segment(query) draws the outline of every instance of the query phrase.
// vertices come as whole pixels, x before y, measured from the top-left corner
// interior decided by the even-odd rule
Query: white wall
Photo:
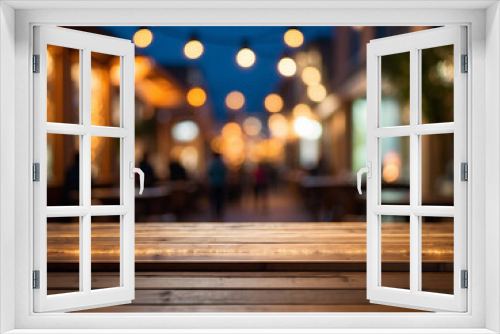
[[[486,327],[496,333],[500,332],[499,316],[500,312],[500,287],[497,282],[500,274],[500,247],[498,240],[500,233],[500,175],[499,171],[500,163],[500,95],[499,89],[500,73],[500,5],[496,3],[487,9],[486,18],[486,71],[493,74],[486,76],[486,141],[485,150],[486,154],[485,173],[487,177],[486,190],[486,219],[494,223],[486,224],[486,241],[489,252],[486,256],[496,257],[495,265],[486,265]]]
[[[14,99],[15,93],[14,89],[15,67],[15,23],[15,11],[9,6],[4,3],[0,3],[0,104],[0,221],[9,223],[0,223],[0,251],[1,255],[0,268],[0,333],[14,328],[14,290],[14,256],[6,256],[2,254],[14,254],[14,221],[15,204],[14,200],[15,182],[14,173],[15,160],[14,139],[15,118]]]

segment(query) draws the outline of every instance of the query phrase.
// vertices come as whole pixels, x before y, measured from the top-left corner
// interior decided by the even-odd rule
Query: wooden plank
[[[366,223],[309,223],[145,223],[136,225],[136,263],[161,262],[288,262],[345,262],[364,263],[366,259]],[[76,263],[78,259],[78,223],[50,223],[48,227],[48,263]],[[425,224],[423,234],[423,262],[428,263],[453,263],[453,223],[448,223]],[[408,243],[409,245],[408,223],[384,223],[382,228],[383,258],[384,262],[404,263],[409,261]],[[94,262],[109,263],[117,263],[119,258],[118,241],[119,236],[114,223],[98,223],[92,230],[92,258]]]
[[[261,289],[294,290],[298,289],[321,290],[329,289],[334,290],[345,290],[366,289],[366,274],[361,272],[343,272],[333,273],[301,272],[255,273],[251,272],[229,273],[198,273],[136,273],[136,290],[156,289]],[[78,289],[79,280],[77,273],[49,273],[47,282],[49,290],[72,290]],[[452,285],[453,272],[426,273],[423,285],[424,291],[448,291]],[[393,272],[384,274],[384,284],[391,287],[409,289],[408,273]],[[93,273],[92,278],[92,288],[103,288],[116,285],[117,274],[103,273]]]
[[[196,313],[205,312],[209,313],[214,312],[226,312],[230,313],[235,312],[306,312],[395,312],[421,312],[416,310],[379,305],[374,304],[360,305],[144,305],[129,304],[102,308],[83,311],[79,311],[76,313],[99,312],[124,312],[133,313],[146,312],[150,313],[191,312]]]

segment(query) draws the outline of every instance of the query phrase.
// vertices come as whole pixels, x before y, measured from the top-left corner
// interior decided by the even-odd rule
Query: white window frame
[[[467,270],[467,204],[467,190],[468,182],[461,181],[461,163],[467,163],[467,138],[466,125],[467,103],[467,73],[461,72],[461,56],[467,54],[466,27],[457,25],[404,34],[371,41],[367,46],[367,160],[371,170],[370,176],[367,180],[367,297],[373,303],[436,311],[440,310],[462,312],[467,310],[467,290],[461,287],[461,270]],[[453,45],[454,71],[454,105],[453,110],[454,118],[452,122],[428,124],[422,124],[421,104],[422,96],[421,79],[423,75],[421,65],[422,50],[447,45]],[[453,294],[443,294],[422,291],[422,251],[421,247],[422,235],[421,217],[453,217],[454,259]],[[435,206],[423,205],[421,200],[422,168],[421,135],[453,134],[454,180],[454,206]],[[409,99],[410,109],[409,125],[382,127],[381,90],[382,57],[404,52],[409,53],[410,89]],[[409,248],[410,256],[409,289],[386,287],[381,284],[382,264],[382,223],[380,218],[384,215],[409,217]],[[387,205],[382,203],[381,198],[382,173],[381,166],[381,141],[385,138],[393,137],[402,138],[406,136],[409,141],[410,157],[409,161],[410,173],[409,205]]]
[[[134,204],[135,194],[133,174],[135,139],[134,45],[128,40],[51,26],[35,26],[34,31],[34,54],[39,54],[39,72],[33,75],[34,141],[34,162],[39,163],[39,181],[33,185],[34,219],[34,269],[39,271],[39,288],[34,290],[34,312],[45,312],[78,310],[129,303],[135,297],[135,274],[134,251],[135,247]],[[79,50],[80,83],[78,95],[79,99],[79,124],[71,124],[47,122],[47,45],[54,45]],[[48,217],[79,217],[79,291],[59,294],[47,295],[47,221]],[[47,137],[48,133],[77,136],[79,140],[80,185],[79,194],[80,202],[78,206],[47,206]],[[92,125],[91,116],[91,52],[95,52],[119,57],[120,65],[120,123],[117,127]],[[91,250],[91,221],[93,216],[119,216],[120,239],[119,286],[102,289],[92,289]],[[105,138],[116,138],[120,140],[119,162],[120,166],[120,205],[91,205],[91,140],[93,136]]]
[[[0,255],[0,291],[2,300],[0,304],[1,331],[15,329],[14,333],[36,333],[38,329],[54,329],[50,332],[76,333],[76,329],[85,329],[89,333],[103,333],[109,330],[127,329],[127,333],[146,333],[158,328],[165,332],[178,332],[182,329],[193,329],[189,332],[216,332],[220,333],[249,332],[295,332],[338,333],[345,329],[352,333],[397,333],[414,332],[417,327],[421,333],[490,333],[500,331],[499,264],[500,177],[498,173],[500,136],[498,129],[500,123],[498,91],[500,87],[500,13],[497,2],[448,2],[444,1],[426,2],[405,1],[397,4],[381,1],[371,3],[340,1],[330,3],[316,2],[291,2],[229,3],[222,5],[216,1],[208,1],[192,7],[190,3],[128,2],[116,3],[104,1],[54,2],[24,2],[9,1],[0,4],[0,28],[0,68],[2,72],[0,79],[1,112],[0,133],[0,233],[1,242]],[[428,25],[459,24],[468,26],[469,36],[469,100],[468,132],[472,135],[468,144],[471,155],[469,173],[469,232],[472,242],[468,245],[470,278],[468,293],[469,308],[467,313],[420,314],[317,313],[269,314],[258,313],[178,314],[32,314],[32,303],[30,246],[32,242],[31,180],[32,105],[26,97],[31,95],[30,59],[32,40],[32,27],[36,24],[81,25],[324,25],[332,26],[350,25]],[[15,200],[11,199],[13,189],[15,189]],[[144,9],[124,9],[119,6]],[[11,178],[15,170],[15,183]],[[10,6],[19,8],[15,12]],[[15,89],[11,86],[15,78]],[[16,140],[12,146],[12,135]]]

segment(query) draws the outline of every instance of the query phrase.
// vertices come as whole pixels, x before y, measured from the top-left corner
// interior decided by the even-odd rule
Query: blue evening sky
[[[262,111],[265,96],[277,89],[282,78],[277,71],[276,66],[278,61],[284,52],[293,52],[294,50],[287,47],[282,39],[287,27],[149,27],[153,33],[153,41],[151,45],[143,49],[136,48],[137,54],[149,55],[166,68],[171,67],[185,67],[194,66],[199,68],[204,78],[204,87],[208,95],[208,102],[213,108],[218,119],[225,119],[226,109],[224,103],[225,97],[230,91],[237,90],[242,92],[246,98],[246,111],[255,112]],[[236,64],[235,57],[244,39],[248,39],[250,46],[257,55],[257,60],[254,66],[248,69],[241,68]],[[188,60],[183,53],[183,47],[194,33],[204,45],[206,50],[199,60]],[[300,27],[306,40],[304,45],[318,39],[332,38],[333,27]],[[138,27],[100,27],[105,31],[116,37],[131,39]]]

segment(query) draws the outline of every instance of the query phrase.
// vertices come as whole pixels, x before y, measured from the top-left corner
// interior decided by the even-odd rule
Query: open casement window
[[[466,172],[467,150],[466,115],[467,106],[466,28],[457,26],[439,28],[371,41],[367,47],[367,158],[368,165],[367,188],[367,298],[373,303],[383,304],[432,311],[466,311],[467,290],[462,285],[462,277],[467,269],[467,193],[467,183],[462,174]],[[442,280],[443,289],[430,291],[427,284],[431,280]],[[448,230],[451,237],[447,238],[432,230],[438,223]],[[433,265],[426,257],[442,257],[440,269],[429,270]],[[448,283],[443,282],[446,278],[438,271],[448,271]],[[405,184],[395,196],[394,191],[398,184]],[[408,265],[405,271],[394,267],[399,264]],[[443,202],[440,195],[447,192],[448,200]],[[442,170],[441,175],[435,170]]]
[[[134,61],[134,46],[130,41],[62,28],[41,26],[34,28],[33,78],[34,82],[34,176],[34,213],[34,312],[61,312],[128,303],[134,298]],[[62,279],[68,269],[75,274],[74,291],[55,291],[48,288],[48,281]],[[106,268],[117,273],[103,283],[95,269],[104,263],[116,263],[114,268]],[[99,188],[96,180],[104,180],[109,188]],[[108,72],[102,64],[108,64]],[[109,106],[113,98],[113,109]]]

